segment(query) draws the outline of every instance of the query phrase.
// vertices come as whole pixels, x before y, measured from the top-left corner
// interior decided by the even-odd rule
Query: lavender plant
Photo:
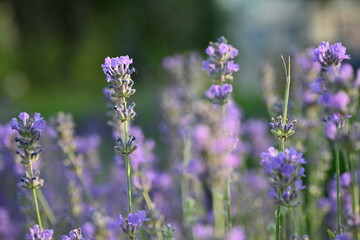
[[[289,149],[285,148],[285,141],[296,132],[293,129],[296,119],[290,123],[287,123],[288,106],[290,90],[290,82],[291,78],[290,71],[290,57],[288,58],[288,67],[283,57],[282,58],[286,75],[286,83],[283,110],[283,115],[278,117],[275,121],[274,117],[270,124],[272,133],[274,134],[279,143],[279,150],[277,150],[273,147],[269,148],[268,152],[262,153],[261,157],[262,157],[261,165],[263,165],[265,173],[271,177],[271,186],[268,197],[274,199],[277,206],[276,211],[276,226],[275,239],[280,239],[280,230],[281,206],[287,208],[289,216],[292,235],[290,237],[295,238],[299,237],[293,220],[292,209],[300,204],[298,199],[299,191],[305,188],[302,183],[301,177],[305,177],[305,169],[301,166],[307,162],[302,158],[302,154],[291,148]]]
[[[341,195],[340,188],[340,156],[341,140],[338,139],[345,131],[346,133],[348,118],[352,116],[348,113],[351,109],[351,100],[358,97],[357,91],[352,91],[353,88],[358,89],[358,85],[355,81],[351,81],[352,75],[352,67],[341,63],[346,59],[350,59],[350,56],[346,54],[346,48],[340,43],[336,43],[330,46],[329,42],[321,42],[314,52],[314,60],[320,63],[322,67],[320,77],[316,79],[313,85],[314,90],[319,96],[319,103],[323,106],[324,112],[328,115],[324,120],[326,121],[325,134],[328,139],[332,140],[335,146],[335,151],[337,198],[337,233],[341,234],[343,230],[342,225]],[[355,215],[359,215],[359,200],[357,183],[352,186],[354,210]],[[353,161],[348,161],[351,166],[351,170],[353,179],[357,179]],[[356,238],[360,237],[356,231],[355,232]],[[347,157],[346,151],[344,156]]]
[[[28,171],[25,172],[25,176],[21,178],[21,187],[31,190],[33,197],[33,201],[37,220],[38,224],[36,229],[38,228],[41,233],[42,231],[42,221],[39,208],[37,192],[36,190],[42,186],[44,182],[39,176],[40,172],[33,168],[33,164],[39,159],[39,155],[44,149],[37,143],[41,135],[45,128],[45,122],[39,113],[35,113],[32,119],[27,113],[23,112],[19,114],[20,123],[17,118],[13,118],[11,122],[11,128],[17,131],[19,135],[14,139],[18,144],[18,148],[16,152],[21,158],[21,164],[28,168]]]
[[[104,64],[102,66],[104,72],[106,76],[106,80],[109,84],[108,89],[108,98],[115,104],[113,107],[116,118],[120,124],[115,127],[115,131],[122,131],[117,133],[123,134],[122,136],[117,137],[115,151],[125,159],[127,185],[127,195],[129,216],[126,221],[126,226],[123,226],[123,222],[120,221],[122,218],[120,214],[119,219],[119,223],[122,227],[123,231],[127,234],[130,239],[136,239],[137,227],[141,228],[143,222],[147,220],[145,211],[140,211],[137,213],[132,214],[131,174],[131,164],[129,155],[135,151],[137,147],[135,144],[135,138],[133,135],[129,135],[129,124],[136,114],[134,110],[135,103],[128,104],[128,98],[136,92],[132,87],[134,83],[130,76],[136,69],[128,67],[134,61],[127,56],[122,56],[113,58],[107,57]],[[113,122],[117,122],[114,119]]]
[[[232,60],[238,55],[238,50],[228,43],[224,37],[220,37],[217,42],[210,42],[210,44],[206,50],[207,55],[209,56],[208,59],[203,62],[203,70],[207,71],[209,77],[214,80],[214,83],[206,93],[207,98],[213,103],[220,106],[222,114],[222,119],[225,119],[226,105],[230,100],[230,97],[233,90],[232,85],[226,82],[233,80],[233,73],[239,71],[239,65]],[[214,211],[216,235],[220,238],[223,234],[223,224],[221,209],[222,209],[222,205],[216,197],[219,193],[216,191],[224,191],[220,189],[214,190]],[[226,227],[228,231],[232,225],[231,212],[230,179],[231,169],[229,169],[227,178],[225,191],[226,221]],[[223,138],[225,139],[227,134],[224,126],[223,131]]]

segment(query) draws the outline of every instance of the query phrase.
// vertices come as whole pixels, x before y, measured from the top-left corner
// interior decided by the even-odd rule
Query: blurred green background
[[[230,43],[239,49],[240,55],[237,59],[241,69],[235,76],[235,97],[245,112],[246,117],[267,117],[264,105],[261,98],[260,75],[260,65],[266,61],[272,61],[279,71],[279,79],[283,79],[283,71],[281,67],[280,54],[285,54],[295,46],[300,48],[318,45],[320,41],[343,42],[352,57],[351,63],[356,66],[359,59],[360,26],[359,1],[350,1],[344,0],[334,1],[238,0],[87,0],[13,0],[0,2],[0,123],[5,123],[22,111],[39,112],[47,117],[59,111],[72,112],[80,127],[93,128],[97,123],[106,121],[106,108],[102,91],[106,84],[100,65],[107,56],[128,55],[134,59],[134,66],[137,70],[133,77],[137,91],[133,99],[137,104],[136,110],[139,114],[135,121],[152,135],[156,135],[159,119],[158,90],[166,83],[161,66],[162,59],[166,56],[189,51],[198,51],[203,54],[209,41],[214,41],[222,35],[228,38]]]

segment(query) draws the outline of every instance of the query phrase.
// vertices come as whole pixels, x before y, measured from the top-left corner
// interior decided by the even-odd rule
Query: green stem
[[[183,139],[183,162],[182,167],[181,186],[181,195],[182,205],[183,223],[183,227],[187,226],[186,217],[186,202],[187,198],[189,195],[189,181],[186,169],[191,157],[190,154],[191,141],[189,138],[185,137]]]
[[[340,181],[340,165],[339,154],[339,150],[336,146],[335,152],[336,170],[336,179],[337,197],[337,230],[338,234],[340,234],[342,233],[341,226],[341,204]]]
[[[223,188],[221,184],[219,183],[214,183],[212,186],[213,207],[214,218],[215,233],[215,239],[224,239],[225,235],[225,227],[224,210],[224,206],[223,197],[222,192],[223,194]]]
[[[282,55],[281,57],[283,61],[284,66],[286,75],[286,84],[284,100],[283,118],[283,124],[286,124],[287,118],[288,106],[290,90],[291,74],[290,57],[288,59],[288,66],[287,68],[285,60]],[[286,139],[282,139],[282,142],[286,141],[284,140]]]
[[[350,166],[351,180],[351,186],[352,192],[351,190],[352,196],[352,202],[353,214],[355,218],[359,217],[360,210],[359,207],[359,193],[358,182],[358,178],[356,170],[355,161],[355,155],[354,153],[350,153],[349,162]],[[354,229],[354,236],[355,240],[359,240],[360,239],[360,235],[359,230],[356,226]]]
[[[42,224],[39,208],[38,204],[37,197],[36,189],[32,189],[33,200],[34,202],[36,213],[38,223],[40,230],[41,232],[42,230]],[[31,161],[29,164],[30,176],[30,178],[33,178],[33,169]]]
[[[229,232],[232,227],[231,210],[231,197],[230,178],[230,169],[228,169],[227,173],[226,188],[225,192],[226,210],[226,228]],[[222,105],[221,107],[222,113],[222,120],[223,130],[223,134],[224,140],[226,137],[225,118],[226,109],[226,105]],[[224,155],[228,154],[225,151]]]
[[[290,222],[292,234],[296,237],[297,237],[297,233],[294,222],[292,211],[291,207],[289,207],[288,210]]]
[[[282,228],[281,226],[282,238],[283,240],[286,239],[287,234],[286,223],[286,217],[287,216],[283,215],[281,217]]]
[[[290,72],[290,56],[288,59],[288,66],[286,66],[285,58],[282,55],[281,58],[283,62],[286,76],[286,82],[284,100],[283,112],[282,121],[283,124],[286,124],[287,120],[288,104],[289,100],[290,88],[291,77]],[[276,240],[280,240],[280,224],[281,220],[280,205],[276,205]],[[281,138],[280,141],[279,148],[279,152],[284,151],[285,147],[285,138]],[[281,193],[279,188],[277,188],[277,193],[278,197],[281,197]]]
[[[55,225],[57,221],[55,216],[45,197],[42,192],[40,188],[38,191],[37,190],[40,205],[42,206],[45,213],[51,225],[53,226]]]
[[[127,191],[128,209],[129,213],[132,213],[132,204],[131,185],[131,167],[130,158],[128,154],[125,154],[124,157],[125,157],[126,171],[127,187]],[[126,144],[128,140],[129,132],[129,124],[127,120],[125,121],[124,122],[124,143]],[[127,108],[127,104],[125,96],[124,98],[123,96],[122,100],[125,106],[125,108]]]

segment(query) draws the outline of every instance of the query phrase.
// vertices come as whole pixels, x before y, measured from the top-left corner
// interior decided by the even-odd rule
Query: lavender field
[[[100,51],[105,56],[90,60],[96,62],[87,76],[94,72],[100,73],[96,84],[86,83],[86,79],[70,85],[68,94],[62,92],[60,102],[70,102],[69,108],[39,94],[37,106],[50,105],[44,113],[36,109],[30,102],[6,100],[17,95],[0,97],[0,105],[3,109],[0,126],[0,240],[120,240],[125,239],[156,240],[360,240],[360,197],[359,193],[360,115],[359,104],[360,70],[356,69],[358,62],[358,49],[352,54],[353,45],[327,38],[307,46],[300,45],[283,46],[283,52],[269,58],[264,56],[251,70],[257,72],[260,85],[261,104],[254,100],[251,81],[238,77],[248,64],[242,55],[247,56],[248,49],[238,47],[234,38],[221,35],[202,42],[201,51],[186,51],[157,57],[158,61],[148,61],[124,51]],[[156,72],[148,66],[157,66],[165,79],[143,84],[142,76]],[[102,100],[94,104],[81,94],[95,87]],[[12,85],[5,79],[4,93],[16,85],[14,92],[26,87],[24,80]],[[72,113],[78,107],[91,111],[91,115]],[[54,92],[37,88],[33,93],[45,91],[49,96]],[[239,90],[240,81],[249,86]],[[156,105],[148,99],[155,98]]]

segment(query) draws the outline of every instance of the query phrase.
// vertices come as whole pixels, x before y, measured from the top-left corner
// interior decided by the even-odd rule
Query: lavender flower
[[[62,240],[82,240],[84,239],[82,235],[82,232],[80,228],[72,230],[69,232],[69,236],[65,235],[62,236]]]
[[[271,131],[277,138],[278,140],[281,139],[285,139],[285,140],[289,137],[295,134],[295,130],[293,130],[294,125],[298,122],[297,121],[296,119],[292,121],[292,122],[288,124],[286,122],[284,125],[282,115],[278,116],[276,120],[273,118],[272,117],[272,122],[270,123]]]
[[[150,219],[146,217],[146,213],[143,209],[142,211],[138,211],[137,213],[129,213],[129,214],[125,220],[123,218],[121,214],[120,214],[118,218],[118,222],[124,233],[128,235],[130,239],[131,238],[134,238],[139,230],[142,226],[144,222],[149,221]]]
[[[112,58],[109,57],[105,58],[105,62],[100,66],[103,68],[103,72],[105,73],[107,82],[111,82],[112,80],[119,79],[126,77],[126,75],[130,75],[134,70],[133,68],[129,68],[129,65],[133,63],[133,60],[126,55],[127,56],[123,56]]]
[[[218,85],[215,84],[210,87],[210,88],[206,93],[206,97],[212,102],[215,104],[223,105],[228,103],[233,89],[232,85],[228,84]]]
[[[341,43],[336,43],[332,45],[329,44],[329,42],[324,42],[324,41],[320,43],[320,44],[314,51],[314,58],[313,60],[318,62],[325,68],[326,68],[332,65],[335,66],[339,66],[343,59],[350,59],[350,55],[346,55],[346,47],[343,47]]]
[[[52,240],[53,234],[53,230],[51,229],[45,229],[41,231],[39,225],[35,225],[31,228],[29,228],[30,232],[30,234],[27,234],[25,238],[27,239],[25,240]]]
[[[330,116],[326,118],[324,118],[325,123],[326,121],[325,130],[325,135],[328,139],[333,140],[335,140],[338,134],[338,130],[344,128],[345,125],[347,121],[347,119],[351,117],[351,115],[345,115],[338,113],[332,113],[334,114],[330,114]]]
[[[301,165],[307,163],[302,157],[302,153],[298,153],[295,149],[291,148],[290,149],[286,149],[282,152],[278,152],[275,148],[271,147],[267,151],[261,154],[262,159],[261,164],[264,168],[266,174],[270,176],[272,180],[272,187],[269,192],[269,198],[272,198],[276,200],[276,203],[288,207],[294,207],[300,204],[297,198],[299,191],[305,188],[302,184],[301,177],[305,177],[305,169]],[[281,194],[278,197],[278,192]]]
[[[232,80],[233,78],[232,73],[239,71],[239,65],[235,63],[232,59],[238,55],[238,50],[231,45],[227,43],[227,41],[224,37],[218,38],[218,42],[210,42],[209,46],[206,50],[207,55],[209,56],[207,60],[203,61],[202,69],[208,72],[209,77],[213,79],[217,84],[221,84],[228,80]]]
[[[30,117],[25,111],[19,114],[20,123],[17,118],[13,118],[10,124],[12,129],[16,130],[18,133],[18,137],[15,138],[15,141],[18,142],[18,149],[16,153],[22,158],[21,163],[25,165],[35,162],[38,158],[39,154],[43,149],[42,147],[37,144],[38,140],[39,140],[42,133],[46,128],[45,122],[38,112],[34,114],[34,118],[30,118]]]

